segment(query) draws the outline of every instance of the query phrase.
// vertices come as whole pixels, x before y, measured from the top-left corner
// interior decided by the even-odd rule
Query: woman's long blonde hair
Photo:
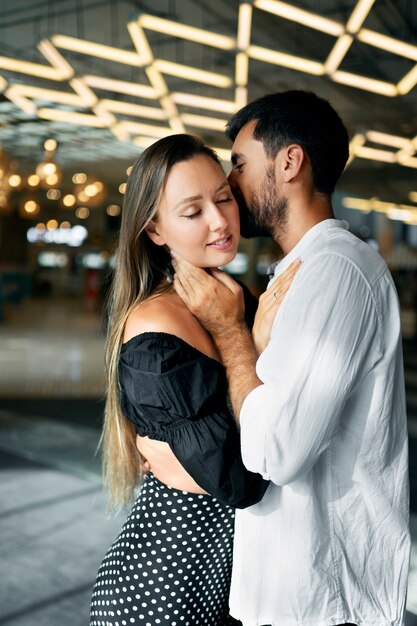
[[[164,138],[154,143],[141,154],[134,165],[128,180],[124,198],[120,231],[108,310],[108,328],[105,355],[106,384],[107,388],[104,422],[102,437],[104,482],[110,508],[118,508],[125,505],[133,498],[136,487],[141,480],[143,460],[136,446],[136,434],[134,426],[122,413],[120,402],[118,364],[125,323],[133,308],[152,294],[170,287],[166,279],[170,273],[170,254],[164,247],[155,245],[146,234],[145,230],[151,220],[155,220],[159,201],[171,168],[177,163],[189,160],[199,155],[205,155],[220,163],[214,151],[193,135],[179,134]]]

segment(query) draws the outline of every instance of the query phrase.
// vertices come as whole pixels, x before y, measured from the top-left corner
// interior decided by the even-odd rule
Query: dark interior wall
[[[21,265],[27,263],[27,243],[26,234],[30,224],[27,220],[21,219],[15,210],[8,215],[0,216],[0,264],[16,264]]]

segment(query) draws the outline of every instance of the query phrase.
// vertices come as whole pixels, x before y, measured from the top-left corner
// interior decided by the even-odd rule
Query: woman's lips
[[[229,235],[229,236],[217,239],[217,240],[209,244],[207,244],[208,246],[221,251],[228,250],[231,248],[232,244],[232,235]]]

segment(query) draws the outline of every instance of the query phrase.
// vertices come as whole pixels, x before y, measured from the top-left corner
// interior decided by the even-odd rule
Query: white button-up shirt
[[[276,316],[268,345],[257,361],[257,374],[263,384],[248,394],[240,414],[243,459],[247,468],[272,481],[261,503],[237,512],[230,612],[246,626],[331,626],[347,622],[363,626],[396,626],[403,623],[410,547],[408,516],[409,500],[406,414],[398,302],[394,284],[384,261],[372,248],[346,231],[338,220],[326,220],[313,227],[275,269],[276,276],[298,257],[304,261]]]

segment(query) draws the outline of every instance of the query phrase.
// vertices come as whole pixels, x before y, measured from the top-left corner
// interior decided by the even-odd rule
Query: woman
[[[226,375],[212,339],[187,309],[173,288],[169,249],[175,249],[190,262],[201,267],[212,268],[228,264],[236,254],[239,238],[238,209],[216,154],[198,139],[188,135],[176,135],[159,140],[142,153],[134,165],[127,184],[113,286],[106,356],[108,389],[103,438],[104,474],[112,505],[122,506],[132,499],[137,484],[141,481],[144,458],[150,466],[132,510],[118,538],[108,552],[100,568],[92,597],[90,626],[147,625],[223,625],[236,623],[228,614],[228,595],[231,571],[234,508],[250,506],[261,499],[268,485],[261,477],[246,470],[240,455],[238,430],[227,403]],[[245,292],[247,322],[252,324],[255,308],[249,292]]]

